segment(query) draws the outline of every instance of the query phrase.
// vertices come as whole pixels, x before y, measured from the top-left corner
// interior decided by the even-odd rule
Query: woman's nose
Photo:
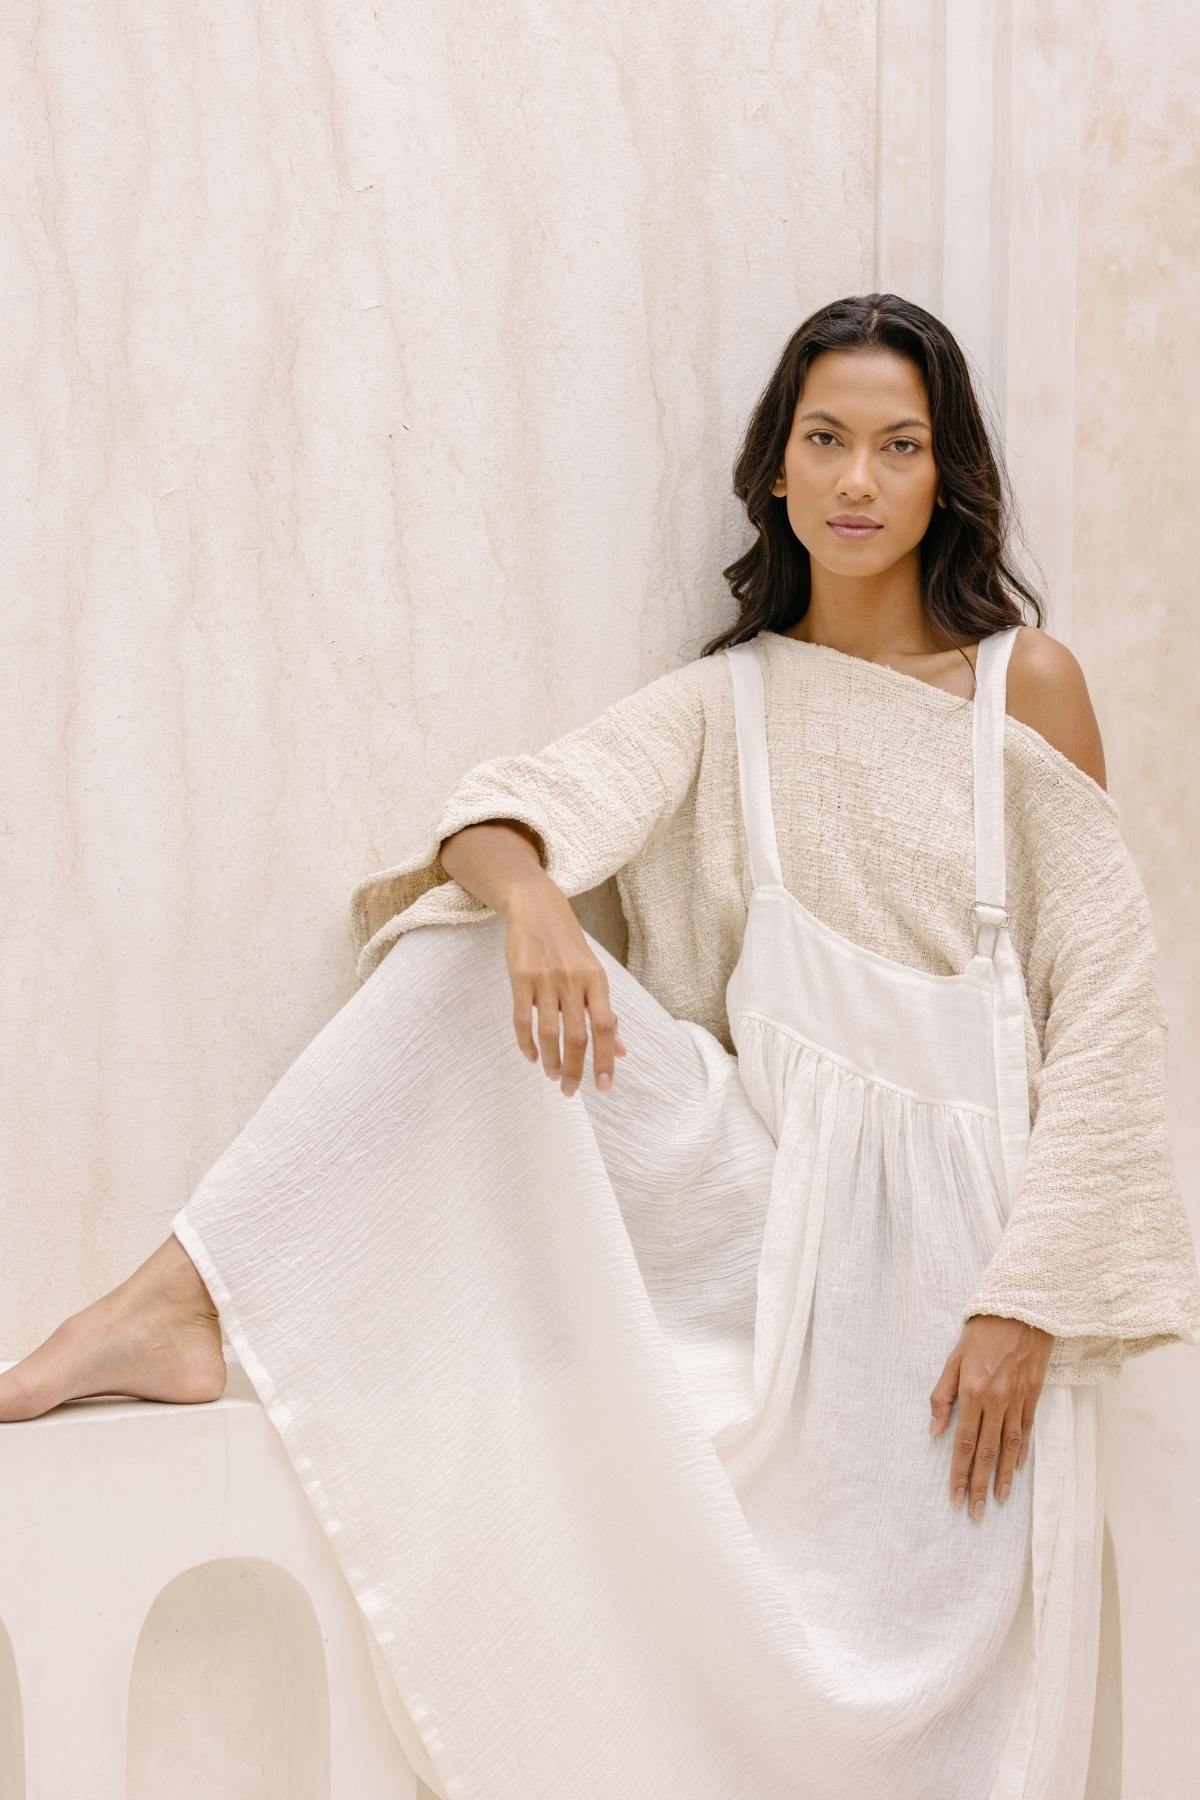
[[[869,497],[874,491],[875,485],[868,460],[864,457],[849,463],[844,467],[838,485],[838,491],[848,497],[857,496]]]

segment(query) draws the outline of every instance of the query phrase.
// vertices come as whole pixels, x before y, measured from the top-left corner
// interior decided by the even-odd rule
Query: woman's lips
[[[838,536],[848,540],[862,540],[872,536],[883,527],[879,524],[869,523],[851,525],[828,520],[829,526]]]

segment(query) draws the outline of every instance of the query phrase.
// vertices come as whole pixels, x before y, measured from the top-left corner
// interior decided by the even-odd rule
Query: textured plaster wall
[[[0,495],[8,577],[0,697],[4,782],[3,1175],[0,1356],[17,1357],[57,1321],[131,1271],[279,1074],[353,990],[347,896],[362,873],[400,855],[460,771],[483,755],[547,740],[696,650],[721,619],[737,525],[727,477],[738,431],[779,348],[805,311],[871,277],[873,17],[867,4],[752,9],[623,6],[565,14],[530,2],[467,12],[316,4],[205,10],[18,6],[6,22],[4,430],[8,478]]]
[[[1089,9],[1085,35],[1076,355],[1076,486],[1072,646],[1085,668],[1104,734],[1110,788],[1120,801],[1124,833],[1146,881],[1160,947],[1173,1097],[1172,1123],[1181,1179],[1194,1224],[1200,1221],[1200,1118],[1194,1101],[1200,1064],[1200,956],[1197,951],[1197,729],[1200,724],[1200,658],[1197,654],[1196,470],[1200,463],[1200,417],[1193,402],[1200,293],[1200,162],[1197,157],[1196,97],[1200,90],[1200,11],[1175,4],[1146,10],[1104,0]],[[1189,1800],[1196,1787],[1195,1667],[1200,1646],[1195,1597],[1200,1590],[1200,1546],[1194,1497],[1200,1465],[1200,1359],[1192,1347],[1175,1347],[1126,1367],[1111,1399],[1108,1461],[1109,1509],[1121,1594],[1124,1702],[1124,1783],[1102,1791],[1127,1800]]]

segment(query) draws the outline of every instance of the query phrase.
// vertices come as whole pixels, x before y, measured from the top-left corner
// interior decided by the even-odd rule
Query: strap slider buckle
[[[997,932],[1009,924],[1010,916],[1005,907],[997,903],[991,903],[975,899],[971,909],[975,918],[974,951],[978,953],[979,939],[981,927],[992,926]]]

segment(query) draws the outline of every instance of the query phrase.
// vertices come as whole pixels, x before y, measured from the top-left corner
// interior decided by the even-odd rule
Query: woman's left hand
[[[1054,1339],[1053,1335],[1023,1321],[980,1313],[968,1319],[930,1397],[932,1416],[930,1435],[938,1437],[948,1422],[957,1396],[958,1418],[950,1475],[950,1496],[959,1505],[970,1489],[970,1513],[982,1518],[991,1471],[996,1471],[995,1492],[1001,1502],[1008,1496],[1014,1469],[1020,1470],[1026,1460],[1036,1406],[1040,1396]]]

